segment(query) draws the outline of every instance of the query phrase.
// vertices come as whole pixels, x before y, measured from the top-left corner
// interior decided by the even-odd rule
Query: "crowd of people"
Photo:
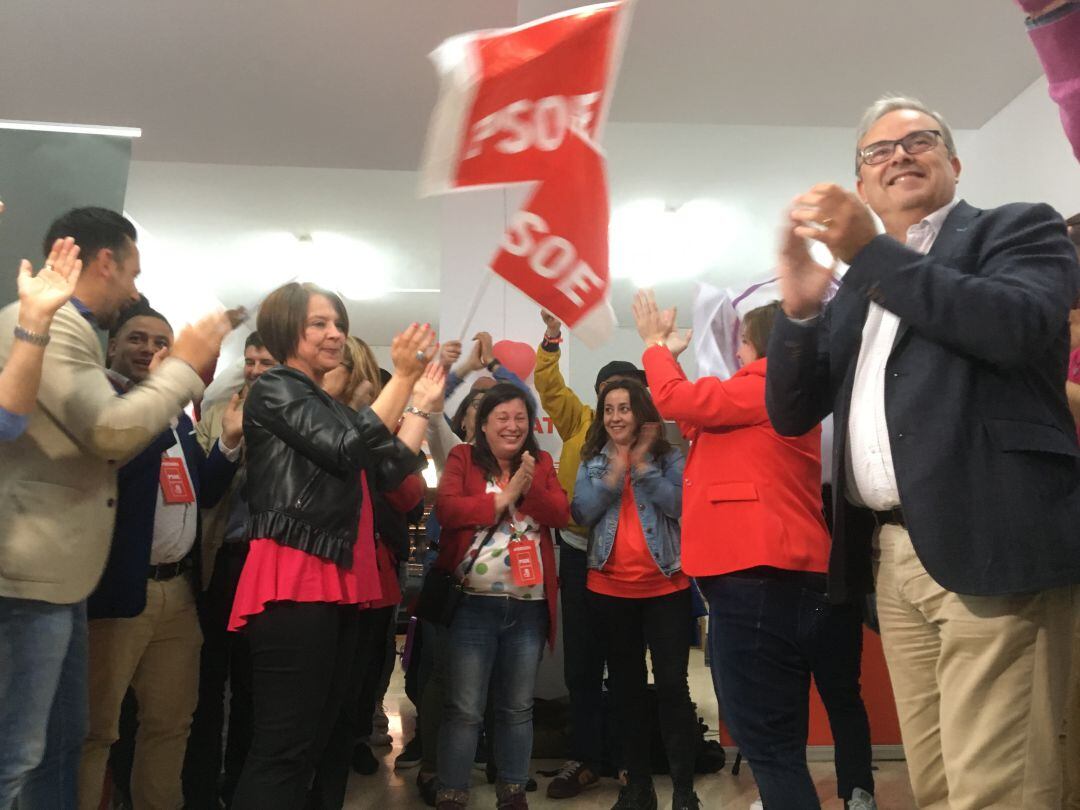
[[[0,695],[0,809],[132,807],[253,810],[343,808],[349,772],[378,768],[369,746],[386,730],[380,703],[390,678],[409,529],[423,514],[428,453],[438,472],[421,595],[406,691],[418,710],[417,732],[398,762],[417,766],[420,796],[440,810],[468,807],[476,751],[485,750],[500,810],[528,808],[537,671],[544,652],[561,640],[571,713],[568,759],[545,788],[550,800],[571,800],[611,773],[622,781],[613,810],[655,810],[650,721],[656,715],[677,810],[703,807],[695,789],[697,721],[688,683],[695,592],[708,604],[711,677],[723,720],[753,772],[764,809],[820,808],[806,760],[811,679],[821,695],[835,742],[838,797],[852,810],[876,808],[869,722],[859,689],[865,603],[872,591],[918,808],[1054,810],[1080,798],[1080,603],[1080,456],[1076,428],[1080,333],[1078,235],[1047,205],[1015,204],[981,211],[955,196],[961,165],[945,119],[911,98],[885,98],[868,109],[856,138],[857,193],[826,183],[799,195],[786,215],[778,255],[781,300],[743,314],[736,375],[688,380],[678,360],[690,341],[649,291],[637,293],[631,313],[644,346],[641,363],[613,359],[598,372],[590,405],[568,386],[560,370],[562,323],[545,311],[532,389],[494,357],[491,335],[479,333],[470,352],[416,322],[394,337],[384,372],[333,291],[292,281],[266,295],[245,345],[243,386],[191,419],[232,322],[228,313],[210,315],[179,332],[137,292],[138,233],[124,216],[101,208],[73,209],[57,219],[44,237],[45,267],[19,269],[19,301],[0,312]],[[835,418],[831,503],[822,504],[821,421]],[[812,260],[807,240],[820,241],[848,268],[836,296],[824,304],[835,271]],[[557,465],[533,434],[539,407],[549,415],[563,443]],[[468,381],[456,414],[443,413],[447,396]]]

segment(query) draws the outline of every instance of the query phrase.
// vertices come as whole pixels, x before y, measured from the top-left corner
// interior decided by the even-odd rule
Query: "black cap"
[[[636,380],[644,386],[647,386],[647,380],[644,372],[628,361],[615,360],[608,363],[601,368],[597,375],[594,387],[598,394],[602,383],[613,377],[623,377]]]

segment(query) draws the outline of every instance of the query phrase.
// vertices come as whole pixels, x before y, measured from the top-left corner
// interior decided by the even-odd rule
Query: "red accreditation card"
[[[182,459],[178,457],[166,457],[161,460],[160,481],[164,502],[170,504],[193,503],[195,499],[192,486]]]
[[[515,541],[510,543],[508,549],[511,560],[511,567],[514,584],[518,586],[532,586],[540,583],[541,573],[541,568],[536,546],[534,543],[526,541]]]

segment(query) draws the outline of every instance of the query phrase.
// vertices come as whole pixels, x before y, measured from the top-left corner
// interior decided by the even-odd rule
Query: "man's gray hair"
[[[869,130],[881,117],[898,110],[912,110],[926,115],[936,120],[939,125],[943,141],[950,157],[956,157],[955,144],[951,130],[944,118],[938,113],[930,109],[919,100],[912,97],[885,95],[873,103],[864,113],[859,125],[856,142],[856,159],[855,170],[857,176],[860,168],[859,146]]]

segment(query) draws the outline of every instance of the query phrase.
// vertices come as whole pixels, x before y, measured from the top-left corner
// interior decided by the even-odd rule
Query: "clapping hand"
[[[668,336],[665,341],[667,347],[675,358],[678,358],[689,346],[692,340],[692,329],[685,330],[685,333],[680,333],[678,329],[674,329]]]
[[[429,413],[442,411],[444,403],[446,371],[440,361],[432,361],[427,366],[423,373],[416,381],[413,387],[413,403],[416,408]]]
[[[629,462],[632,466],[637,467],[644,464],[656,439],[660,433],[661,425],[654,422],[642,424],[636,440],[629,453]]]
[[[510,482],[511,486],[517,493],[518,497],[521,497],[528,493],[535,473],[535,460],[530,452],[524,451],[522,455],[519,467],[512,477]]]
[[[231,449],[236,448],[243,436],[243,401],[239,391],[231,397],[222,415],[222,431],[221,438],[224,445]]]
[[[171,350],[168,354],[184,361],[200,375],[207,370],[219,355],[222,341],[232,328],[230,319],[225,310],[205,316],[193,324],[184,327],[174,342]],[[152,370],[160,363],[161,359],[156,354],[151,366]]]
[[[675,329],[675,318],[676,312],[674,308],[660,310],[656,303],[654,294],[652,290],[641,290],[635,296],[632,309],[638,332],[646,344],[666,343],[669,336]]]
[[[428,324],[420,325],[414,322],[402,333],[394,337],[391,346],[391,356],[395,376],[416,380],[420,376],[438,348],[435,333]]]
[[[82,263],[78,258],[80,249],[72,237],[56,240],[42,269],[34,276],[30,261],[24,260],[20,263],[18,275],[18,292],[20,303],[19,319],[24,328],[36,333],[46,333],[55,313],[72,295],[81,273]]]
[[[797,234],[794,226],[789,223],[781,230],[777,267],[779,288],[784,312],[789,318],[804,319],[815,315],[822,309],[822,303],[832,277],[832,271],[814,261],[803,238]]]
[[[873,219],[868,208],[857,195],[835,184],[818,184],[805,193],[795,198],[789,214],[794,236],[819,241],[828,247],[832,255],[849,265],[858,253],[878,235]]]

